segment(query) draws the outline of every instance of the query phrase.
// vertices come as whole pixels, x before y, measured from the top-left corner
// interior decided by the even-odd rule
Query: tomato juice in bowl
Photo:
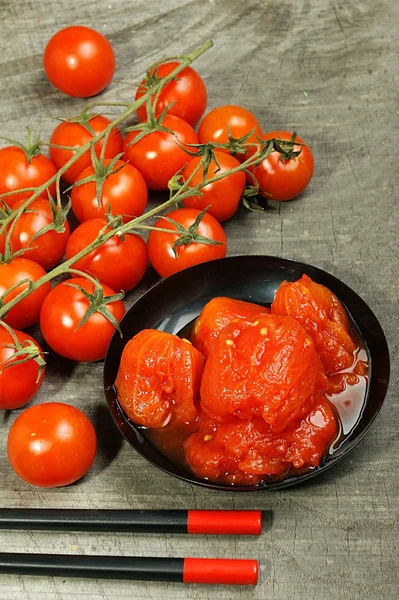
[[[120,431],[139,452],[158,467],[184,480],[214,489],[234,491],[249,491],[277,489],[303,481],[324,471],[339,460],[358,443],[371,426],[384,400],[389,376],[389,356],[385,338],[377,319],[361,298],[336,278],[321,270],[307,265],[274,257],[258,256],[241,256],[214,261],[185,270],[156,284],[134,304],[121,323],[124,338],[113,337],[106,357],[104,377],[107,400],[112,415]],[[142,329],[154,329],[187,337],[189,329],[202,309],[210,299],[220,296],[226,296],[268,306],[272,303],[276,291],[283,281],[298,281],[304,274],[329,288],[342,302],[350,316],[352,326],[363,343],[359,345],[359,358],[363,360],[367,354],[369,366],[366,378],[351,399],[342,392],[331,400],[340,415],[339,421],[341,429],[321,464],[312,470],[287,473],[281,478],[266,478],[255,485],[231,485],[195,476],[185,463],[181,453],[181,441],[191,431],[182,429],[179,436],[175,430],[174,445],[163,436],[163,432],[144,430],[128,419],[118,402],[114,385],[123,349],[129,340]]]

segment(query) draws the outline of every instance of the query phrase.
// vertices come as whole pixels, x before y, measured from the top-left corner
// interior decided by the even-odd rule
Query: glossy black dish
[[[367,433],[381,408],[387,391],[390,371],[389,353],[386,338],[376,317],[362,298],[337,278],[320,269],[299,262],[268,256],[238,256],[225,258],[196,266],[176,274],[156,284],[140,297],[127,313],[121,322],[123,338],[115,333],[109,346],[104,365],[104,388],[110,412],[121,433],[136,450],[153,464],[172,475],[191,483],[216,490],[231,491],[256,491],[281,489],[304,481],[325,471],[344,457]],[[294,281],[300,278],[303,274],[328,287],[343,303],[365,343],[370,362],[370,379],[363,410],[355,426],[335,452],[327,457],[321,466],[309,472],[254,486],[236,487],[213,483],[197,478],[190,472],[174,464],[143,437],[141,430],[126,418],[117,401],[114,385],[124,345],[139,331],[146,328],[153,328],[177,334],[196,318],[205,304],[213,297],[225,296],[270,306],[279,285],[285,280]]]

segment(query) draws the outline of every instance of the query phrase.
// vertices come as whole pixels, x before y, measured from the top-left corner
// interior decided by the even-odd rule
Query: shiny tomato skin
[[[94,136],[84,125],[71,121],[62,121],[54,130],[50,139],[50,144],[65,146],[69,146],[77,149],[89,142]],[[62,176],[68,184],[73,184],[82,171],[91,165],[91,157],[89,148],[83,155],[72,164]],[[109,136],[106,147],[105,158],[113,158],[122,152],[122,135],[116,127]],[[71,157],[75,154],[75,150],[66,150],[50,146],[50,156],[55,166],[59,169],[64,166]],[[95,135],[99,134],[109,125],[111,121],[102,115],[95,115],[89,120],[89,124]],[[99,157],[105,139],[102,139],[95,144],[95,152]]]
[[[197,417],[197,405],[199,398],[199,391],[204,359],[200,352],[193,347],[189,341],[166,332],[146,329],[140,332],[127,343],[123,351],[120,365],[115,383],[120,404],[127,415],[132,421],[145,427],[156,428],[175,423],[193,423]]]
[[[278,201],[286,201],[294,199],[303,192],[309,183],[313,175],[314,169],[314,158],[311,150],[308,145],[301,146],[297,144],[294,147],[294,151],[302,150],[298,156],[288,160],[284,160],[279,152],[273,151],[256,167],[249,167],[249,171],[254,174],[259,186],[261,195],[267,199]],[[269,140],[273,138],[289,141],[292,136],[292,132],[280,131],[275,131],[259,136],[264,140]],[[247,159],[254,154],[255,150],[252,146],[247,153]],[[305,144],[301,138],[296,137],[296,141],[300,144]]]
[[[10,326],[17,329],[24,329],[34,324],[39,321],[41,307],[51,288],[49,282],[46,282],[36,290],[13,307],[3,319]],[[35,262],[23,257],[17,257],[6,263],[0,263],[0,296],[19,282],[26,279],[35,282],[45,275],[44,269]],[[11,292],[6,295],[3,300],[6,303],[15,297],[28,286],[28,281],[18,286]]]
[[[224,143],[228,142],[228,126],[230,126],[231,135],[237,139],[243,137],[254,129],[254,132],[245,143],[248,144],[252,142],[256,144],[257,136],[261,136],[261,126],[258,120],[253,113],[244,107],[233,105],[226,105],[217,107],[212,110],[204,117],[199,126],[198,132],[198,136],[200,143],[205,143],[209,142],[218,143]],[[221,150],[225,152],[229,151],[225,149]]]
[[[58,232],[54,230],[50,230],[39,236],[31,242],[32,238],[37,232],[53,222],[53,213],[48,199],[42,198],[38,198],[30,204],[28,209],[19,217],[12,231],[11,238],[11,249],[13,253],[23,249],[27,248],[25,256],[38,264],[48,271],[57,265],[64,256],[66,245],[70,235],[70,227],[67,219],[64,222],[64,232]],[[0,253],[4,253],[6,235],[5,232],[0,235]],[[14,210],[17,210],[25,201],[20,199],[14,206]]]
[[[115,56],[110,42],[100,33],[90,28],[82,26],[71,26],[60,30],[50,39],[46,46],[43,57],[43,64],[47,77],[54,86],[69,96],[84,98],[98,94],[106,88],[112,79],[115,69]]]
[[[158,191],[167,190],[169,181],[190,159],[190,155],[179,146],[174,135],[163,131],[157,131],[150,133],[136,143],[130,144],[141,131],[137,130],[128,133],[123,143],[124,155],[124,160],[137,168],[143,176],[149,189]],[[197,135],[192,126],[176,116],[168,115],[163,120],[163,126],[174,132],[180,144],[198,144]]]
[[[207,358],[215,342],[224,328],[232,322],[236,320],[244,321],[248,323],[256,322],[259,317],[270,313],[270,309],[260,305],[227,297],[215,297],[204,306],[194,325],[190,339],[194,346]]]
[[[104,358],[108,345],[115,330],[114,326],[99,312],[95,312],[81,327],[77,328],[81,320],[86,313],[89,303],[83,293],[70,286],[71,283],[79,286],[90,293],[93,293],[94,285],[85,278],[76,277],[59,284],[53,288],[43,304],[40,315],[40,325],[43,336],[50,348],[62,356],[71,360],[86,362],[94,362]],[[106,305],[115,318],[119,322],[126,312],[122,301],[120,300]],[[109,286],[103,285],[104,297],[110,296],[116,293]]]
[[[17,350],[8,346],[14,346],[14,341],[10,333],[2,326],[0,326],[0,366],[0,398],[0,409],[5,410],[11,410],[22,407],[26,404],[34,397],[41,387],[45,374],[45,367],[39,377],[39,364],[32,358],[21,364],[12,364],[25,356],[19,356],[13,360],[13,356]],[[14,333],[22,346],[28,340],[34,343],[41,352],[39,344],[32,337],[25,333],[14,329]]]
[[[28,187],[37,187],[42,185],[55,175],[57,170],[52,161],[48,158],[41,154],[32,158],[30,163],[23,149],[16,146],[9,146],[0,149],[0,194]],[[20,200],[29,198],[33,192],[22,192],[3,197],[0,202],[3,201],[11,208]],[[48,188],[52,196],[54,196],[56,188],[53,182]],[[41,195],[47,197],[46,189]]]
[[[124,234],[123,239],[116,235],[86,256],[72,265],[76,269],[83,271],[98,278],[102,282],[118,292],[122,290],[126,292],[135,287],[142,280],[148,265],[148,252],[146,244],[142,238],[134,234]],[[98,218],[86,221],[76,228],[69,239],[66,250],[66,259],[71,258],[89,245],[97,236],[100,231],[107,223],[105,219]]]
[[[140,172],[133,166],[120,160],[115,163],[115,169],[121,169],[115,173],[111,173],[104,182],[101,197],[101,203],[99,208],[97,197],[96,182],[93,181],[74,187],[71,192],[72,209],[77,219],[81,222],[96,218],[105,216],[110,208],[112,216],[123,215],[125,222],[143,214],[147,204],[148,195],[146,183]],[[84,179],[94,174],[94,167],[89,165],[78,177],[75,183],[77,184]],[[112,159],[104,160],[104,166],[108,166]]]
[[[246,179],[245,173],[241,171],[229,175],[218,181],[208,184],[201,189],[201,195],[188,197],[182,202],[185,207],[202,210],[209,206],[208,214],[213,215],[220,223],[230,218],[237,212],[242,194],[244,190]],[[215,155],[218,164],[213,161],[209,164],[206,180],[240,166],[239,160],[230,155],[216,150]],[[201,161],[201,157],[193,157],[185,167],[182,173],[183,178],[187,180]],[[203,168],[201,168],[190,181],[189,186],[191,188],[201,184],[203,180]]]
[[[194,127],[202,116],[205,110],[207,102],[207,92],[205,84],[201,77],[192,67],[189,66],[184,69],[170,82],[164,86],[159,96],[155,112],[156,116],[159,116],[167,106],[173,104],[168,111],[167,115],[173,115],[181,118]],[[154,69],[151,74],[155,75],[159,78],[165,77],[171,73],[180,63],[176,61],[172,61],[163,63]],[[148,90],[143,79],[136,93],[135,100],[141,98]],[[140,121],[147,121],[147,116],[146,105],[144,104],[137,110],[137,114]]]
[[[354,364],[356,345],[351,336],[349,318],[343,306],[337,297],[326,287],[313,281],[306,274],[300,279],[294,282],[285,281],[279,287],[276,293],[271,308],[273,314],[286,315],[293,317],[305,328],[315,345],[327,375],[330,375],[349,368]]]
[[[166,277],[191,266],[226,256],[227,248],[227,240],[222,227],[212,215],[205,214],[197,230],[198,234],[221,243],[217,245],[212,245],[201,243],[190,243],[184,246],[177,246],[177,257],[175,257],[172,246],[175,241],[179,238],[179,234],[167,233],[154,230],[149,234],[148,245],[150,262],[159,275]],[[190,208],[183,208],[170,212],[166,216],[187,228],[194,223],[200,211]],[[155,228],[159,227],[174,230],[175,226],[162,218],[155,223]]]
[[[47,488],[51,488],[65,486],[75,482],[86,474],[90,468],[95,458],[97,443],[95,431],[91,422],[83,412],[73,406],[63,403],[51,402],[33,406],[22,412],[12,425],[8,436],[7,447],[8,458],[11,466],[20,478],[31,485]]]

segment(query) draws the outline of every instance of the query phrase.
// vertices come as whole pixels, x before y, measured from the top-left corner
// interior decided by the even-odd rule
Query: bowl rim
[[[120,334],[115,330],[108,347],[104,362],[103,377],[104,390],[109,410],[118,430],[134,449],[144,458],[154,466],[166,473],[181,480],[201,487],[218,491],[230,492],[271,491],[278,490],[305,482],[326,471],[347,455],[367,434],[374,423],[384,403],[389,384],[390,370],[390,360],[389,349],[385,334],[375,314],[362,297],[345,283],[334,275],[320,268],[298,260],[282,258],[277,256],[258,254],[239,254],[229,256],[193,266],[154,283],[135,300],[120,322],[120,327],[131,318],[131,313],[138,308],[155,289],[158,293],[162,287],[171,285],[184,275],[209,268],[213,265],[240,260],[248,260],[264,262],[268,261],[281,263],[281,267],[291,265],[297,268],[313,271],[323,277],[329,279],[344,292],[358,301],[375,328],[374,334],[378,339],[381,346],[378,350],[381,354],[383,389],[380,393],[380,399],[371,417],[361,431],[352,439],[344,439],[340,446],[342,450],[329,455],[327,459],[319,466],[307,472],[296,474],[279,480],[262,483],[257,485],[237,486],[215,483],[195,476],[175,465],[168,459],[171,469],[159,464],[149,456],[142,447],[151,446],[155,453],[165,458],[160,451],[141,435],[140,429],[125,416],[112,389],[113,384],[109,383],[107,373],[115,341]],[[370,377],[366,395],[365,406],[370,400],[374,368],[373,361],[368,342],[364,340],[370,360]],[[358,321],[338,294],[334,291],[345,307],[355,325],[361,333]],[[134,431],[136,443],[127,435],[120,422],[121,417],[129,431]],[[349,436],[355,431],[362,417],[360,416]],[[123,343],[124,347],[130,338]]]

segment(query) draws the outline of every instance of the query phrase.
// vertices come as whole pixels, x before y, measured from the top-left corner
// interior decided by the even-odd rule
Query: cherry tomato
[[[220,243],[216,245],[191,241],[184,245],[176,246],[177,258],[174,253],[173,245],[181,235],[154,230],[149,234],[148,245],[150,262],[159,275],[166,277],[191,266],[226,256],[227,246],[226,236],[221,226],[216,219],[209,214],[205,214],[196,229],[196,234]],[[193,226],[200,213],[197,209],[183,208],[170,212],[166,216],[187,228]],[[162,218],[154,226],[172,230],[178,230],[176,226]]]
[[[83,412],[73,406],[63,403],[51,402],[33,406],[24,411],[15,421],[11,427],[8,437],[7,446],[8,458],[11,466],[18,476],[26,482],[32,485],[48,488],[66,486],[78,480],[88,472],[95,458],[97,443],[95,431],[91,422]]]
[[[73,268],[83,271],[95,277],[116,291],[128,291],[137,285],[146,272],[148,261],[148,253],[146,244],[142,238],[133,234],[124,234],[123,237],[116,235],[86,256],[73,264]],[[66,250],[66,259],[71,258],[89,245],[106,225],[106,220],[98,218],[86,221],[76,228],[70,237]]]
[[[204,82],[198,73],[191,67],[186,67],[170,82],[164,86],[158,98],[155,115],[159,116],[167,106],[173,104],[168,111],[167,115],[173,115],[181,118],[194,127],[202,116],[205,110],[207,102],[207,91]],[[163,78],[170,74],[180,63],[176,61],[171,61],[162,64],[157,67],[151,72],[151,76],[157,78]],[[143,96],[150,87],[144,78],[136,93],[136,101]],[[147,116],[146,105],[144,104],[136,111],[140,121],[147,121]]]
[[[48,231],[31,241],[35,234],[48,225],[54,222],[54,217],[49,200],[44,198],[38,198],[30,204],[28,208],[18,219],[11,233],[11,249],[13,253],[26,248],[26,257],[42,266],[45,270],[49,270],[58,264],[64,255],[66,246],[70,233],[70,227],[67,220],[61,219],[62,225],[66,231],[58,232],[53,229]],[[6,233],[0,234],[0,253],[4,253]],[[21,200],[14,205],[14,210],[17,210],[25,201]]]
[[[0,296],[5,304],[13,299],[29,285],[28,280],[35,282],[45,275],[44,269],[38,264],[30,259],[18,257],[7,263],[0,263]],[[23,329],[32,325],[39,321],[41,307],[51,288],[49,282],[46,282],[35,291],[21,301],[11,309],[3,320],[12,327],[19,329]],[[6,293],[12,286],[17,286],[12,292]],[[17,284],[25,279],[25,283]]]
[[[166,190],[170,179],[190,160],[190,156],[178,145],[177,141],[181,144],[198,144],[197,134],[190,125],[178,117],[167,115],[164,119],[162,125],[174,132],[175,135],[164,131],[155,131],[150,133],[136,143],[130,144],[141,131],[137,130],[128,133],[124,141],[124,160],[131,163],[141,172],[149,188],[153,190]]]
[[[314,161],[312,152],[307,145],[301,146],[304,142],[301,138],[296,137],[297,144],[294,145],[293,150],[295,152],[301,151],[299,155],[293,158],[286,159],[279,151],[273,151],[256,167],[250,167],[249,169],[255,176],[259,186],[261,195],[270,200],[283,201],[292,200],[302,193],[309,183],[312,177],[314,169]],[[292,137],[292,133],[284,131],[275,131],[259,136],[266,141],[274,138],[289,141]],[[255,150],[252,146],[247,153],[247,159],[254,154]]]
[[[103,184],[100,208],[98,204],[96,182],[92,181],[73,188],[71,193],[72,207],[75,215],[80,222],[99,217],[105,216],[109,209],[113,216],[123,215],[126,222],[137,216],[142,215],[147,204],[148,193],[146,184],[142,175],[135,167],[123,161],[117,161],[113,170],[121,169],[108,175]],[[76,184],[95,173],[93,165],[83,171],[76,180]],[[110,158],[104,161],[105,168],[112,162]]]
[[[10,146],[0,149],[0,194],[28,187],[37,187],[42,185],[55,175],[57,170],[51,160],[42,154],[35,156],[29,161],[25,152],[22,148],[15,146]],[[33,192],[22,192],[0,198],[12,209],[16,202],[20,200],[29,198]],[[55,183],[52,183],[48,188],[53,197],[55,194]],[[43,191],[43,197],[47,197],[47,191]]]
[[[201,195],[197,196],[190,196],[183,201],[183,206],[202,210],[209,206],[208,214],[212,215],[219,221],[224,221],[230,218],[237,212],[242,194],[245,186],[246,177],[243,171],[231,174],[216,182],[210,183],[201,189]],[[240,163],[232,156],[223,152],[215,151],[215,156],[218,164],[213,161],[210,163],[206,178],[207,180],[215,176],[240,166]],[[183,170],[182,175],[187,180],[201,161],[201,157],[193,157]],[[203,182],[203,167],[194,176],[189,183],[189,187],[195,187]]]
[[[123,351],[115,385],[121,406],[131,420],[138,424],[153,428],[163,427],[171,422],[192,423],[197,419],[196,405],[199,398],[199,391],[204,360],[200,352],[193,347],[189,341],[163,331],[144,329],[129,341]]]
[[[80,123],[72,121],[62,121],[54,130],[50,139],[50,144],[73,147],[77,149],[89,142],[94,137],[87,127]],[[73,184],[82,171],[91,165],[91,159],[90,150],[87,150],[84,154],[71,165],[63,175],[63,177],[69,184]],[[116,127],[109,136],[106,147],[105,158],[112,158],[122,152],[122,135]],[[75,150],[68,150],[52,147],[50,147],[50,156],[58,170],[75,154]],[[100,115],[96,115],[89,119],[88,123],[95,136],[99,134],[110,124],[110,120]],[[100,155],[104,140],[104,138],[95,144],[95,151],[98,157]]]
[[[245,143],[256,143],[257,137],[261,135],[261,127],[259,122],[253,113],[243,107],[232,105],[220,106],[210,111],[201,122],[198,131],[198,136],[200,143],[214,142],[215,143],[224,143],[228,142],[228,134],[229,126],[231,134],[235,139],[242,138],[251,131],[255,130],[254,132]],[[245,156],[237,154],[237,158],[242,158]],[[229,152],[226,148],[221,150],[225,152]]]
[[[72,360],[86,362],[93,362],[104,358],[109,343],[115,328],[107,318],[97,311],[83,324],[79,327],[80,322],[85,315],[89,307],[89,301],[81,291],[71,286],[71,284],[80,286],[84,290],[92,294],[95,286],[85,278],[76,277],[58,284],[48,295],[43,304],[40,316],[40,325],[43,336],[49,346],[60,355]],[[125,309],[122,301],[118,300],[105,305],[108,310],[119,323],[125,313]],[[104,298],[115,294],[114,290],[103,284]]]
[[[45,374],[45,368],[39,373],[39,363],[33,358],[28,358],[28,354],[16,356],[15,340],[11,334],[5,327],[0,325],[0,409],[10,410],[19,408],[27,403],[36,395],[42,384]],[[43,355],[40,347],[34,339],[27,334],[16,330],[12,331],[23,348],[29,342],[35,345],[40,353],[43,360]],[[19,360],[27,358],[25,362],[16,365]]]
[[[115,69],[115,59],[112,47],[108,40],[100,33],[90,28],[82,26],[71,26],[58,31],[49,41],[46,46],[43,57],[43,64],[47,77],[54,86],[69,96],[84,98],[98,94],[106,88],[112,79]]]

